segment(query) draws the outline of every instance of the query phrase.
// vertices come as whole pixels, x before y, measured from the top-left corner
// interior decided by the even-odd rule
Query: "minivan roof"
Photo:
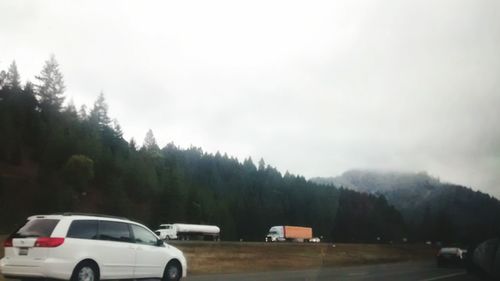
[[[100,214],[84,213],[67,212],[63,213],[57,213],[45,215],[34,215],[29,217],[28,219],[43,218],[53,218],[70,217],[74,217],[72,216],[79,217],[85,217],[90,218],[88,217],[95,218],[108,218],[113,219],[131,221],[127,218],[121,217],[108,215]]]

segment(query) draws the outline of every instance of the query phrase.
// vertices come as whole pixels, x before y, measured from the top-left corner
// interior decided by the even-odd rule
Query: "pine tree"
[[[61,107],[64,100],[63,94],[65,89],[64,81],[63,76],[59,69],[59,65],[55,59],[55,55],[51,55],[48,61],[46,61],[44,66],[39,76],[36,76],[36,78],[39,82],[37,86],[38,94],[40,103],[42,110],[59,110]]]
[[[88,116],[87,112],[87,108],[86,105],[82,105],[79,110],[78,115],[81,121],[82,120],[87,120]]]
[[[78,114],[73,100],[71,99],[64,109],[64,111],[72,116],[78,116]]]
[[[259,161],[258,166],[258,170],[260,171],[264,171],[265,169],[265,162],[263,158],[262,157]]]
[[[117,119],[113,119],[112,124],[113,122],[113,129],[117,137],[121,139],[123,138],[123,132],[119,123]]]
[[[35,89],[34,91],[35,86],[34,85],[31,81],[27,81],[24,87],[24,91],[27,91],[31,93],[34,93]]]
[[[134,138],[131,138],[129,142],[129,147],[131,150],[135,152],[136,150],[137,152],[137,146],[136,142]]]
[[[106,128],[104,127],[109,127],[111,123],[111,121],[108,115],[108,106],[105,100],[104,96],[105,95],[101,92],[94,104],[94,106],[91,111],[90,114],[89,118],[91,122],[97,125],[101,129]]]
[[[243,161],[243,166],[244,166],[246,171],[251,172],[257,171],[256,170],[257,168],[255,166],[251,157],[249,157]]]
[[[149,129],[144,140],[143,149],[150,153],[154,155],[159,155],[160,150],[158,144],[157,146],[156,140],[153,133],[151,129]]]
[[[20,75],[18,71],[17,66],[15,61],[13,61],[10,66],[7,73],[6,74],[5,81],[5,85],[13,89],[19,89],[21,88],[20,81]]]
[[[3,69],[1,72],[0,70],[0,89],[2,89],[4,87],[6,79],[7,79],[7,71],[6,73]]]

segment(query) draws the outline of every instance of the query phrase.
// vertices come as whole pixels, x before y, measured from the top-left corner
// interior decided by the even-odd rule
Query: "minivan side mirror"
[[[158,239],[156,245],[156,246],[160,246],[158,247],[163,246],[164,246],[164,241],[160,239]]]

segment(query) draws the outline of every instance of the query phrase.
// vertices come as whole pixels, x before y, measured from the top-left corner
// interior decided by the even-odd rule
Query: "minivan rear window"
[[[98,225],[98,221],[96,220],[76,220],[72,222],[68,231],[67,237],[69,238],[90,239],[97,239]]]
[[[54,229],[60,220],[57,219],[33,219],[28,221],[13,234],[12,233],[11,238],[18,238],[39,237],[50,237]]]

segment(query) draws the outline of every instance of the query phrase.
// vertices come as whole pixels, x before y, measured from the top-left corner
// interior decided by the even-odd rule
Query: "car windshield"
[[[86,279],[175,279],[180,269],[159,257],[143,255],[142,250],[182,252],[186,259],[188,280],[477,280],[476,275],[499,279],[500,271],[500,52],[500,0],[451,0],[423,1],[375,0],[209,0],[170,1],[160,0],[70,0],[30,1],[0,0],[0,246],[0,275],[6,265],[8,279],[79,279],[76,273],[47,276],[45,268],[94,267],[96,274]],[[94,264],[88,253],[75,253],[71,243],[105,251],[113,260],[96,259]],[[118,245],[110,252],[96,246],[104,244]],[[60,260],[51,254],[72,250]],[[19,268],[23,276],[8,276]],[[52,267],[46,261],[60,263]]]

